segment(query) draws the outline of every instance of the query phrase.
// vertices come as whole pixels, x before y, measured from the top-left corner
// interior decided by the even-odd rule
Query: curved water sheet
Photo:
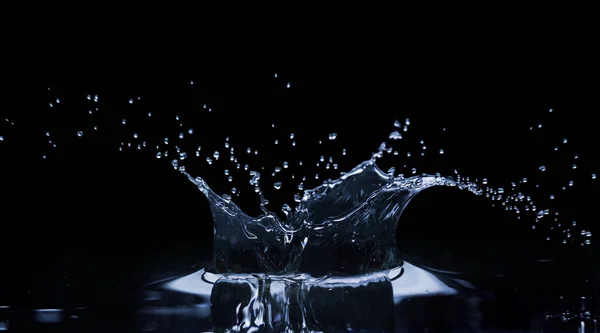
[[[213,273],[225,274],[242,273],[289,274],[309,274],[316,277],[330,275],[351,276],[392,269],[403,265],[397,253],[396,238],[397,222],[406,206],[416,194],[433,186],[455,186],[481,195],[481,191],[474,183],[464,183],[436,175],[423,175],[406,178],[385,173],[375,163],[375,158],[360,164],[337,180],[325,182],[321,186],[305,191],[295,210],[288,209],[285,220],[261,206],[265,213],[255,218],[245,214],[229,197],[216,195],[202,178],[189,175],[183,166],[179,168],[205,195],[209,201],[214,223]],[[254,171],[252,183],[260,194],[260,174]],[[261,202],[267,202],[261,195]]]

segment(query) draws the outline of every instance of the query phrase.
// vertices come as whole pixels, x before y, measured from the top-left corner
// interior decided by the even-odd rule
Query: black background
[[[223,193],[229,188],[218,162],[209,168],[203,160],[207,153],[221,148],[227,135],[240,154],[248,146],[258,148],[260,161],[268,169],[285,159],[301,158],[317,162],[318,156],[348,148],[348,156],[340,160],[340,170],[344,172],[368,157],[389,134],[394,120],[409,117],[412,125],[406,137],[406,149],[398,145],[401,155],[390,163],[400,169],[404,150],[418,150],[421,137],[431,149],[426,160],[406,163],[424,172],[452,175],[453,168],[470,177],[488,177],[492,186],[508,188],[511,181],[539,177],[539,165],[557,166],[534,183],[558,187],[575,178],[576,186],[550,207],[558,207],[562,214],[594,231],[598,188],[589,175],[598,171],[598,142],[596,127],[598,79],[597,55],[585,38],[523,38],[519,41],[491,36],[463,40],[448,38],[415,45],[334,46],[308,55],[280,50],[270,54],[279,61],[251,60],[252,49],[243,47],[226,53],[228,61],[202,46],[161,55],[131,46],[127,49],[118,47],[106,57],[45,58],[40,70],[15,66],[5,80],[3,115],[16,124],[2,123],[0,150],[2,197],[0,244],[2,248],[1,302],[36,308],[87,305],[107,301],[142,283],[191,268],[195,264],[210,259],[212,224],[207,202],[200,192],[164,159],[156,160],[152,142],[167,136],[174,142],[179,128],[174,115],[181,114],[185,128],[195,127],[194,145],[203,145],[202,158],[186,164],[193,175],[202,175],[217,192]],[[399,245],[409,259],[441,269],[467,271],[479,277],[497,273],[520,277],[528,292],[543,295],[546,290],[574,295],[595,293],[591,285],[582,281],[597,279],[596,241],[590,246],[563,246],[558,240],[546,241],[548,231],[532,232],[529,220],[520,221],[484,199],[449,188],[427,190],[414,199],[399,223]],[[119,143],[131,141],[133,131],[149,142],[149,149],[118,151]],[[275,139],[289,143],[289,132],[296,133],[298,145],[277,151],[271,143]],[[100,95],[99,110],[93,117],[86,113],[93,105],[85,98],[88,93]],[[257,214],[257,198],[249,197],[239,203],[244,209]],[[535,269],[530,262],[553,257],[552,266]],[[47,129],[60,147],[50,150],[43,135]],[[531,189],[543,204],[552,191]],[[572,154],[580,154],[576,175],[570,169]],[[339,139],[329,144],[327,134],[336,131]],[[47,105],[58,97],[61,104],[51,109]],[[139,96],[141,100],[130,106],[127,100]],[[274,195],[273,208],[284,202]],[[315,143],[320,139],[329,145],[323,148]],[[436,154],[437,147],[445,149],[443,157]],[[560,145],[563,137],[569,138],[568,146]],[[201,107],[205,103],[213,109],[210,113]],[[127,116],[127,127],[119,122]],[[539,121],[544,128],[534,130]]]

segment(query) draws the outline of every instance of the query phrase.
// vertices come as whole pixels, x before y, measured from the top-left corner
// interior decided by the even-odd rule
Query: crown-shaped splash
[[[403,264],[397,255],[396,238],[397,223],[404,209],[413,197],[421,191],[433,186],[458,186],[475,192],[479,189],[473,184],[458,183],[449,178],[439,176],[425,175],[407,178],[394,176],[383,172],[375,163],[375,158],[362,163],[335,181],[329,181],[311,190],[306,190],[295,211],[288,213],[285,221],[269,211],[257,217],[247,215],[229,199],[220,196],[213,192],[201,177],[193,178],[183,168],[179,168],[205,195],[209,201],[214,221],[214,244],[212,270],[216,273],[252,273],[285,274],[305,273],[314,276],[321,276],[334,273],[338,275],[353,275],[390,269]]]

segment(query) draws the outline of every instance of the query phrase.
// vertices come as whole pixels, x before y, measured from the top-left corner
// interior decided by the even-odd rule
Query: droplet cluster
[[[212,168],[222,168],[221,174],[231,186],[223,197],[229,200],[241,195],[244,184],[250,184],[251,192],[259,195],[261,208],[266,212],[269,201],[266,194],[266,188],[270,188],[271,193],[285,190],[293,192],[293,201],[296,205],[301,201],[309,181],[327,182],[333,177],[344,176],[339,163],[353,147],[342,148],[336,154],[318,154],[314,157],[304,156],[298,162],[285,160],[276,165],[265,165],[257,164],[263,150],[269,151],[272,147],[255,147],[234,145],[232,137],[226,137],[218,150],[203,148],[202,143],[196,142],[192,149],[190,143],[194,143],[198,124],[187,122],[181,114],[173,113],[171,121],[180,129],[177,133],[165,135],[158,140],[154,137],[144,137],[142,129],[133,127],[127,117],[115,121],[114,126],[122,126],[129,135],[115,148],[121,151],[129,149],[150,150],[156,159],[167,159],[177,170],[187,164],[201,162]],[[519,176],[508,184],[490,185],[494,182],[485,178],[473,179],[454,170],[453,179],[458,182],[480,184],[483,196],[501,208],[515,213],[517,218],[532,221],[531,228],[540,229],[544,220],[550,222],[543,224],[545,232],[552,231],[546,239],[553,240],[556,236],[561,243],[568,244],[591,245],[592,232],[581,227],[576,220],[564,220],[559,211],[553,209],[552,203],[560,199],[561,193],[566,192],[578,185],[574,178],[567,181],[554,191],[546,194],[545,201],[527,192],[528,188],[539,188],[542,177],[533,180]],[[418,138],[418,145],[411,144],[412,151],[394,148],[396,143],[408,140],[411,123],[409,118],[394,120],[392,130],[371,157],[376,160],[386,155],[396,158],[396,165],[388,169],[389,175],[404,178],[404,174],[395,175],[401,164],[408,176],[420,175],[421,170],[408,164],[412,158],[422,157],[428,154],[445,155],[448,147],[429,147],[424,138]],[[271,142],[275,146],[293,149],[303,140],[312,140],[325,148],[326,142],[336,142],[344,139],[344,132],[331,132],[325,137],[300,138],[295,132],[289,132],[285,136],[274,137]],[[84,96],[88,103],[87,113],[92,117],[100,112],[101,97],[97,94],[91,93]],[[73,140],[84,140],[89,135],[102,129],[100,125],[94,124],[72,132]],[[7,117],[0,128],[0,144],[9,144],[12,138],[1,132],[5,127],[16,125]],[[136,107],[143,99],[138,95],[122,101],[124,107]],[[47,106],[55,110],[60,109],[63,102],[60,96],[53,96]],[[579,172],[579,155],[573,155],[568,163],[573,173]],[[50,148],[58,147],[50,130],[45,130],[43,134]],[[554,171],[542,162],[535,171],[542,176]],[[561,145],[571,145],[569,138],[561,137],[556,146],[549,148],[557,152]],[[204,102],[197,112],[213,113],[213,106]],[[291,212],[290,202],[283,205],[279,210],[286,215]],[[540,122],[529,128],[534,131],[544,128],[544,124]],[[277,123],[271,121],[265,130],[279,128]],[[586,177],[591,181],[597,180],[597,173],[591,173]],[[46,161],[52,155],[50,150],[40,157]],[[291,82],[280,82],[288,89],[293,89]],[[246,172],[248,179],[238,179],[240,172]],[[152,118],[154,113],[146,110],[145,117]],[[280,78],[276,72],[274,79]],[[194,81],[190,79],[189,84],[193,85]],[[446,127],[440,131],[447,132]]]

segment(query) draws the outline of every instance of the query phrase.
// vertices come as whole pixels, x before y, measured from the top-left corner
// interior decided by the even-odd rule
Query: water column
[[[288,277],[284,276],[251,275],[234,275],[221,277],[214,285],[211,296],[211,309],[213,325],[216,332],[330,332],[334,331],[389,332],[393,330],[394,324],[393,311],[394,307],[392,285],[386,272],[369,274],[355,278],[339,277],[311,278],[307,276]]]

